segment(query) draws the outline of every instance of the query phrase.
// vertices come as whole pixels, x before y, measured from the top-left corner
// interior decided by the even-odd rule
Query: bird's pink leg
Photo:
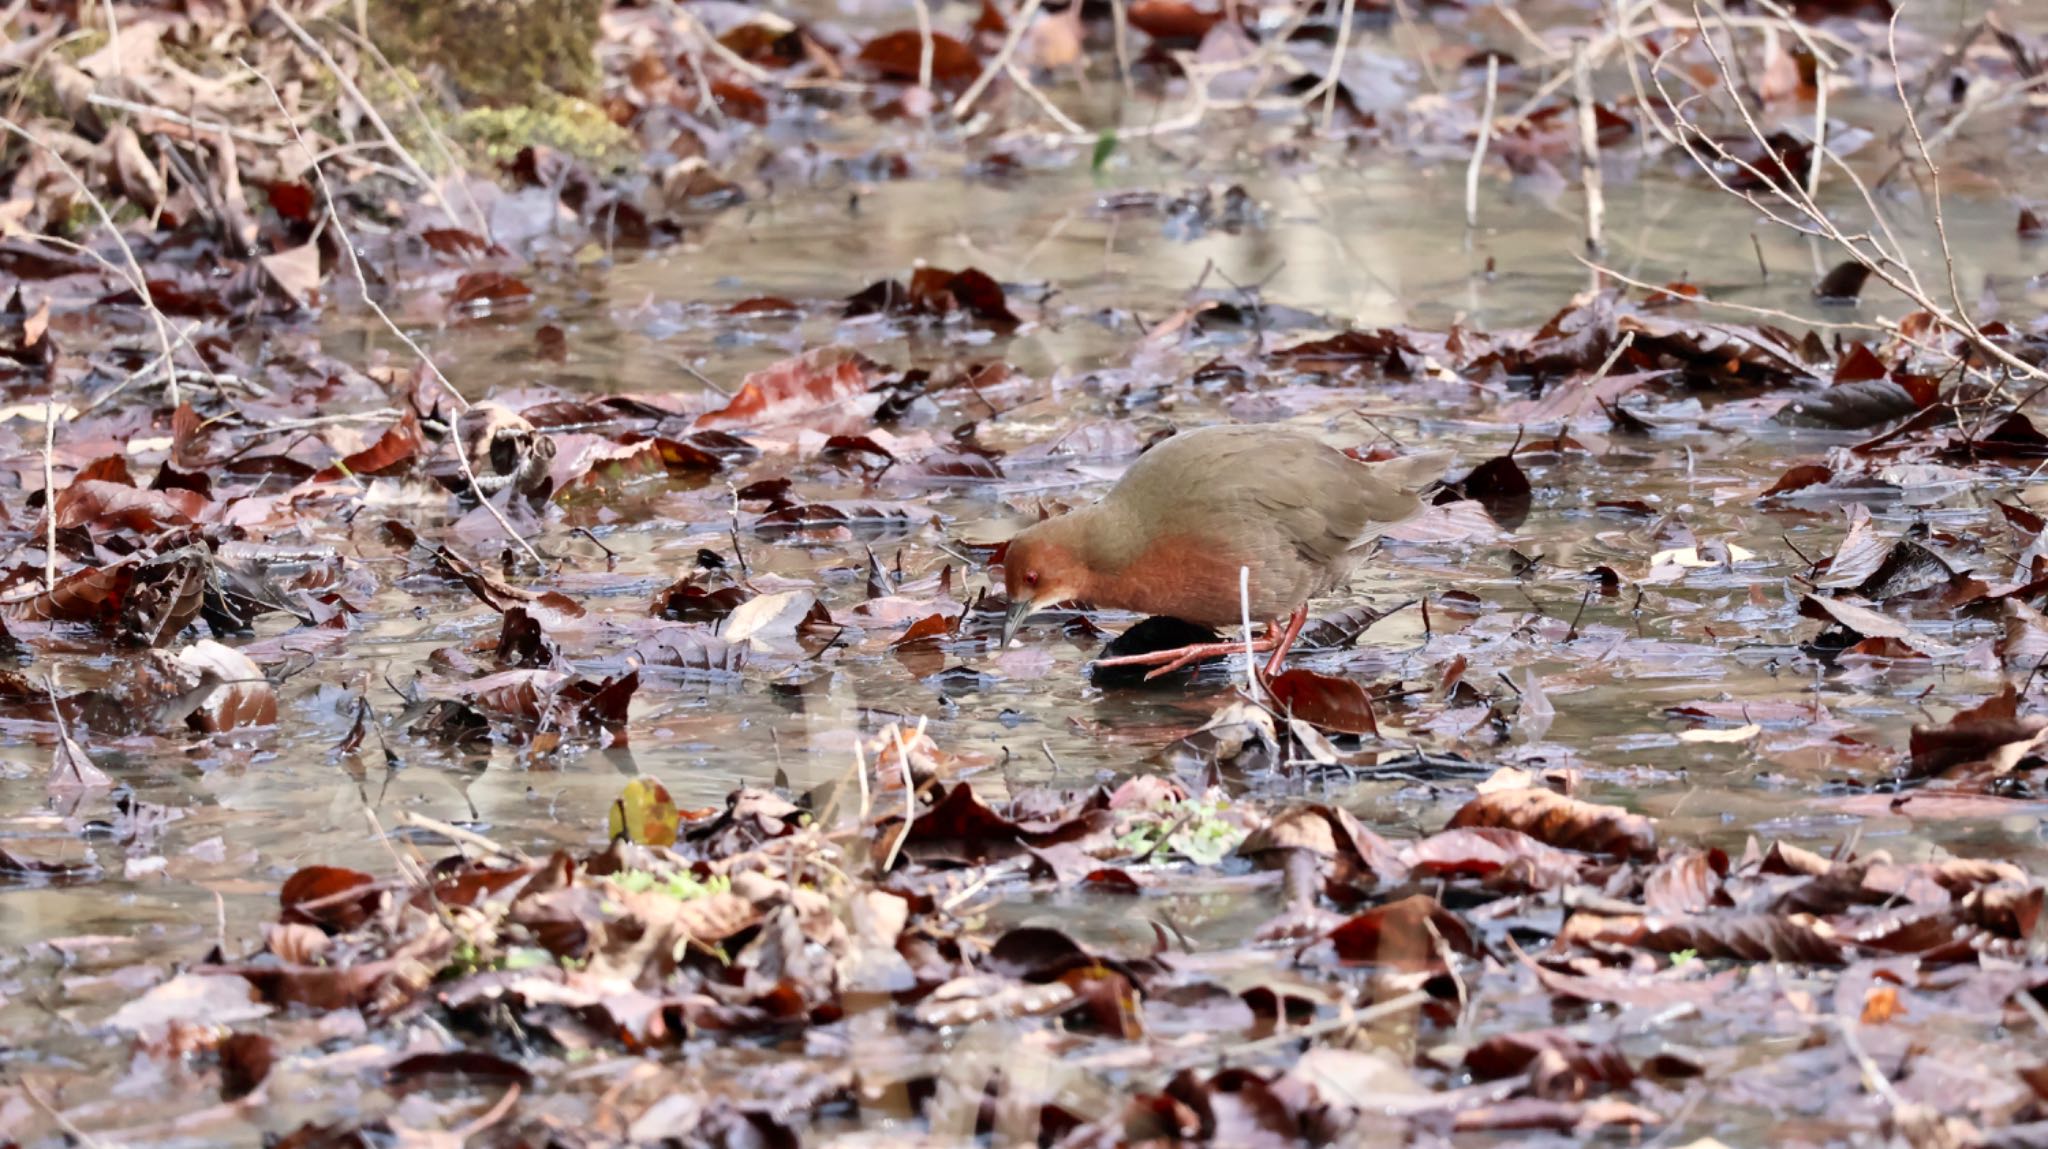
[[[1275,644],[1270,658],[1265,668],[1265,677],[1271,678],[1279,674],[1284,666],[1287,655],[1303,630],[1308,616],[1307,604],[1303,603],[1295,609],[1287,624],[1284,632]],[[1278,627],[1269,628],[1269,634]]]

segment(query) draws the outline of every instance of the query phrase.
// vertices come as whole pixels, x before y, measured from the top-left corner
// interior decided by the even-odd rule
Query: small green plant
[[[1698,956],[1697,950],[1689,948],[1673,952],[1669,956],[1669,960],[1672,967],[1676,968],[1687,964],[1696,960]]]
[[[730,879],[722,875],[701,881],[688,872],[680,872],[670,875],[659,875],[645,870],[627,870],[610,876],[609,881],[615,886],[628,893],[658,892],[682,900],[692,900],[727,891],[731,885]]]
[[[1245,838],[1247,831],[1231,815],[1229,799],[1217,791],[1200,797],[1164,803],[1138,814],[1118,840],[1118,847],[1134,855],[1172,854],[1201,865],[1214,865],[1230,854]]]

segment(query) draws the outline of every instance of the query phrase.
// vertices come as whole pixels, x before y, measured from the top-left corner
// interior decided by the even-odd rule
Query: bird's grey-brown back
[[[1328,563],[1376,538],[1385,529],[1414,517],[1424,506],[1416,493],[1441,476],[1453,457],[1450,452],[1431,452],[1373,464],[1360,463],[1306,431],[1284,426],[1227,425],[1182,432],[1153,447],[1128,470],[1117,486],[1117,498],[1154,521],[1169,523],[1181,514],[1227,529],[1229,536],[1299,549],[1311,562]]]

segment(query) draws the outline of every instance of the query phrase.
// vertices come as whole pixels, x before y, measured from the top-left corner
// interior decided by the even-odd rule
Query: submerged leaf
[[[675,802],[659,781],[644,777],[630,780],[611,807],[609,815],[609,834],[615,838],[623,837],[637,845],[652,846],[671,846],[675,844],[681,817]]]

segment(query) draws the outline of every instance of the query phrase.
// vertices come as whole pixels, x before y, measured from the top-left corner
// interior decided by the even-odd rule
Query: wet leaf
[[[1558,889],[1578,879],[1587,862],[1582,856],[1546,844],[1514,829],[1491,827],[1446,830],[1409,844],[1401,854],[1411,873],[1419,877],[1477,877],[1493,888],[1540,890]]]
[[[869,41],[859,53],[859,60],[884,79],[914,84],[919,81],[925,40],[917,29],[907,29],[880,35]],[[958,40],[942,32],[931,34],[932,52],[931,76],[934,85],[956,91],[962,90],[980,74],[981,64],[974,51]]]
[[[1128,6],[1127,18],[1132,26],[1159,40],[1177,43],[1192,44],[1201,40],[1223,17],[1219,11],[1199,7],[1188,0],[1133,0]]]
[[[840,404],[867,391],[874,378],[876,365],[857,352],[836,348],[821,348],[748,375],[730,401],[721,408],[698,417],[694,425],[701,429],[767,426]]]
[[[1807,914],[1775,915],[1723,913],[1647,922],[1641,945],[1665,953],[1691,951],[1702,957],[1825,965],[1842,965],[1848,958],[1841,937]]]
[[[1370,701],[1363,687],[1352,680],[1331,677],[1299,668],[1287,670],[1266,681],[1265,685],[1277,708],[1326,732],[1359,735],[1378,735],[1378,727]]]
[[[1563,796],[1544,789],[1502,790],[1477,796],[1456,812],[1448,828],[1497,827],[1518,830],[1547,845],[1625,858],[1648,858],[1656,853],[1656,831],[1650,819],[1613,806],[1598,805]]]
[[[656,846],[673,846],[676,841],[680,818],[677,806],[662,783],[650,778],[636,778],[629,781],[612,805],[609,816],[609,834],[615,838],[623,837],[637,845]]]
[[[315,477],[316,481],[327,482],[350,476],[372,476],[396,473],[411,466],[423,454],[425,445],[418,419],[408,411],[373,444],[363,450],[346,456],[338,463],[319,472]]]
[[[320,927],[328,933],[347,932],[361,927],[382,902],[383,894],[375,878],[366,873],[346,868],[327,866],[310,866],[297,871],[283,883],[279,895],[282,921]]]
[[[1349,965],[1372,965],[1410,971],[1441,969],[1443,952],[1466,957],[1479,956],[1480,948],[1463,921],[1426,895],[1414,895],[1354,916],[1332,931],[1325,941],[1339,962]]]
[[[275,1043],[267,1036],[256,1033],[239,1032],[230,1034],[221,1041],[218,1048],[221,1071],[221,1095],[223,1100],[232,1102],[253,1092],[267,1079],[277,1055]],[[246,992],[248,986],[244,982],[241,988]]]
[[[278,701],[273,687],[254,662],[243,654],[210,639],[204,639],[180,651],[176,660],[185,668],[194,673],[204,693],[189,722],[207,733],[219,733],[252,726],[274,726],[278,720]]]

